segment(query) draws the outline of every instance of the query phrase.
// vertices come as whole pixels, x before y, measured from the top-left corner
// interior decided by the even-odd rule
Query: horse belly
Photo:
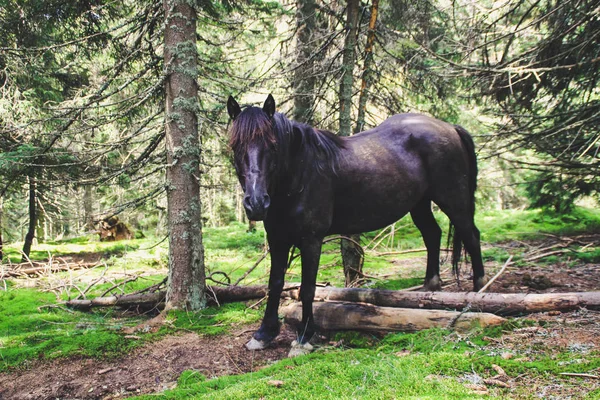
[[[404,170],[391,176],[380,175],[377,177],[359,176],[354,183],[343,190],[336,192],[331,229],[331,233],[355,233],[366,232],[382,228],[402,218],[423,198],[426,188],[426,180],[419,171]]]

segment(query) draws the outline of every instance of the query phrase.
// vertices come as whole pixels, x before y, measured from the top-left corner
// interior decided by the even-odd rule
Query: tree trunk
[[[471,328],[498,325],[504,322],[504,318],[488,313],[478,313],[437,310],[424,310],[384,307],[367,304],[363,304],[328,302],[313,303],[314,323],[321,330],[338,330],[369,331],[378,330],[391,331],[412,332],[432,328],[467,330]],[[286,323],[296,327],[302,323],[302,303],[294,303],[282,310]]]
[[[362,276],[362,269],[364,258],[364,254],[360,247],[355,243],[360,243],[361,234],[355,234],[353,235],[346,235],[352,240],[341,239],[341,253],[345,278],[345,286],[350,287],[356,284]]]
[[[340,102],[339,119],[339,136],[350,136],[352,133],[352,120],[351,116],[353,87],[354,82],[353,71],[356,55],[356,41],[358,30],[359,0],[347,0],[345,36],[339,97]],[[362,273],[362,258],[359,249],[350,241],[343,239],[341,241],[341,252],[346,286],[351,286],[359,279]],[[344,235],[349,237],[355,242],[360,243],[360,234],[353,235]]]
[[[2,221],[3,213],[3,199],[0,195],[0,263],[2,263],[3,259],[3,225]]]
[[[353,71],[356,57],[356,39],[358,31],[359,0],[347,0],[345,36],[342,66],[341,65],[342,75],[340,85],[339,99],[340,103],[339,118],[339,134],[342,136],[350,136],[352,133],[352,120],[351,116],[353,87],[354,81]]]
[[[83,204],[84,212],[84,227],[85,231],[95,231],[93,212],[93,206],[92,185],[85,185],[84,188]]]
[[[28,178],[29,190],[29,219],[28,230],[24,240],[23,251],[22,262],[26,262],[28,260],[35,235],[37,215],[36,210],[36,183],[35,178],[32,173]]]
[[[36,196],[36,208],[37,212],[36,221],[36,232],[35,237],[38,243],[43,243],[47,239],[46,222],[48,217],[46,214],[45,209],[41,201],[41,196]]]
[[[369,95],[368,96],[368,91],[371,85],[372,79],[372,70],[371,68],[373,60],[373,47],[375,38],[377,17],[378,16],[379,0],[372,0],[371,12],[367,37],[367,42],[365,48],[365,52],[362,76],[359,98],[357,121],[355,129],[355,134],[364,130],[365,123],[366,107]]]
[[[206,306],[204,251],[202,240],[201,206],[200,195],[200,150],[197,115],[198,109],[197,99],[198,91],[197,84],[196,11],[189,1],[182,0],[165,0],[165,46],[164,50],[165,70],[167,172],[167,189],[169,241],[169,276],[166,300],[166,309],[174,308],[197,310]]]
[[[314,70],[314,52],[317,47],[315,42],[316,20],[316,7],[315,0],[298,0],[296,17],[297,31],[298,29],[296,50],[298,66],[295,70],[292,85],[294,92],[294,105],[293,118],[297,121],[312,124],[313,108],[315,97],[314,93],[316,80]]]

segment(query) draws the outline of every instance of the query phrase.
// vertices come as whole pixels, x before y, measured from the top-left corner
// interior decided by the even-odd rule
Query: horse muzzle
[[[270,205],[270,198],[268,194],[262,195],[246,195],[244,198],[243,203],[248,219],[254,221],[259,221],[264,220],[267,214],[268,209]]]

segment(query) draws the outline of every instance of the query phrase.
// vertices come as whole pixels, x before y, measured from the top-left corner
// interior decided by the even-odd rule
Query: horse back
[[[401,218],[425,197],[435,201],[454,191],[468,191],[469,157],[455,126],[427,116],[418,114],[399,114],[389,118],[377,127],[348,138],[340,160],[336,179],[334,224],[333,230],[365,231],[380,228]]]

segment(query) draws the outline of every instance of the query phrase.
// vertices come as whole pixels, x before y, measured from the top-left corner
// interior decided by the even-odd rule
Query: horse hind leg
[[[461,240],[467,252],[471,258],[473,273],[473,283],[474,291],[479,291],[487,282],[485,275],[481,253],[480,238],[480,233],[474,222],[474,214],[465,207],[466,201],[458,201],[452,204],[442,202],[436,202],[440,208],[449,218],[455,229],[455,233]],[[460,241],[454,245],[460,245]]]
[[[457,231],[461,236],[462,241],[467,251],[471,258],[473,273],[473,287],[476,292],[480,290],[488,281],[485,275],[481,252],[480,239],[480,232],[472,221],[469,228],[469,226],[463,230],[459,230],[456,226]]]
[[[441,280],[439,274],[440,245],[442,232],[433,215],[431,208],[431,200],[421,200],[410,212],[413,221],[421,233],[423,238],[424,243],[427,249],[427,266],[424,289],[430,291],[437,291],[441,290]]]

